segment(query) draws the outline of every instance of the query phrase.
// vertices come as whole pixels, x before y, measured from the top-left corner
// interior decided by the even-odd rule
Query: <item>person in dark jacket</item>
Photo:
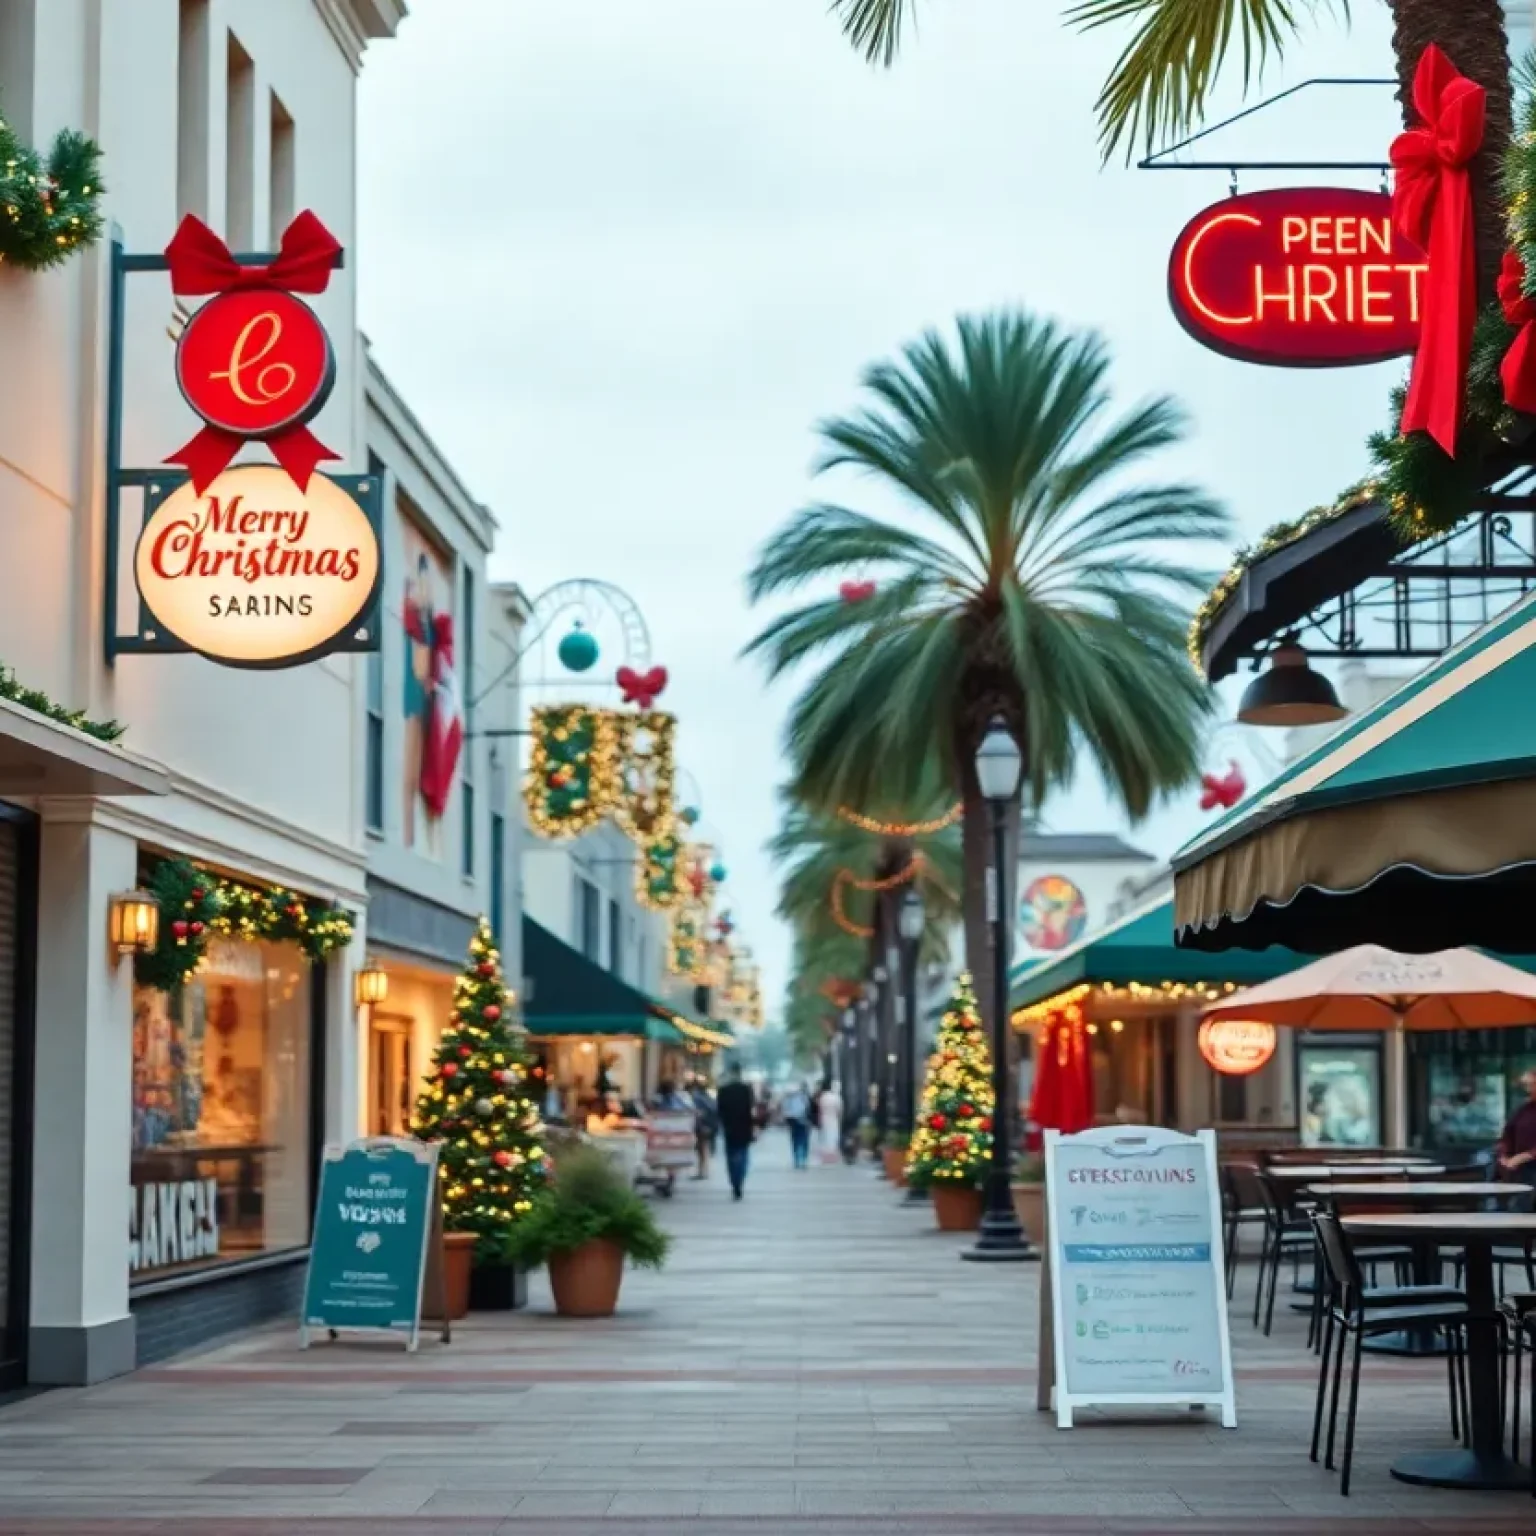
[[[716,1106],[717,1117],[724,1143],[727,1168],[734,1199],[741,1200],[749,1163],[750,1149],[756,1133],[756,1105],[752,1089],[744,1082],[740,1065],[732,1065],[727,1083],[718,1091]]]

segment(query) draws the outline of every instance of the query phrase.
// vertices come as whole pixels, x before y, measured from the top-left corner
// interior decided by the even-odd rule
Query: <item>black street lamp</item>
[[[897,1130],[909,1140],[912,1134],[915,1118],[915,1069],[916,1063],[918,950],[924,929],[925,917],[922,899],[914,886],[908,885],[898,913],[898,929],[905,948],[905,994],[902,1000],[903,1024],[899,1047],[897,1107]]]
[[[1039,1257],[1026,1241],[1014,1209],[1010,1187],[1011,1177],[1013,1106],[1009,1066],[1009,913],[1005,834],[1008,809],[1018,800],[1023,760],[1014,736],[1000,717],[992,718],[975,760],[979,786],[992,814],[993,854],[988,883],[988,902],[993,944],[992,1031],[994,1104],[992,1163],[987,1182],[985,1208],[976,1245],[961,1256],[974,1261],[1021,1261]]]
[[[846,1162],[852,1162],[856,1156],[857,1140],[857,1128],[855,1115],[859,1042],[857,1025],[858,1013],[854,1006],[844,1008],[841,1024],[842,1044],[842,1078],[839,1089],[843,1099],[843,1123],[840,1129],[841,1148]],[[855,1122],[850,1130],[850,1120]]]

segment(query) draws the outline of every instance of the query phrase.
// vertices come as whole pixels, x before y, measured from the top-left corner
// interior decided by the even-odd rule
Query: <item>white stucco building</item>
[[[108,239],[43,275],[0,267],[0,537],[0,658],[31,689],[127,729],[118,748],[9,704],[0,706],[0,1133],[0,1381],[91,1382],[292,1304],[301,1275],[313,1165],[322,1141],[354,1133],[358,1104],[352,974],[365,952],[364,660],[345,653],[289,670],[233,671],[191,655],[121,655],[108,665],[104,616],[109,582],[131,628],[131,553],[143,507],[135,491],[108,508],[106,447],[111,243]],[[367,47],[392,35],[405,10],[399,0],[0,0],[0,100],[21,136],[44,149],[62,127],[81,129],[102,145],[108,224],[127,254],[161,253],[185,211],[198,214],[237,251],[269,250],[295,210],[313,208],[346,250],[345,263],[313,302],[335,349],[336,387],[312,427],[348,474],[367,472],[362,354],[355,318],[355,88]],[[214,938],[204,968],[179,995],[141,987],[107,941],[111,897],[149,881],[166,860],[194,860],[247,891],[342,903],[359,918],[354,943],[313,965],[292,943]],[[124,278],[122,464],[153,469],[198,428],[173,381],[171,336],[184,318],[161,271]],[[119,569],[106,569],[108,518],[122,513]]]

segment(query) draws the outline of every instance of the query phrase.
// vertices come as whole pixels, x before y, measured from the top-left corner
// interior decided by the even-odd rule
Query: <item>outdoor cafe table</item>
[[[1459,1488],[1516,1490],[1529,1488],[1530,1472],[1505,1454],[1494,1250],[1500,1244],[1524,1244],[1536,1239],[1536,1214],[1442,1211],[1343,1216],[1343,1230],[1362,1243],[1430,1243],[1463,1248],[1466,1259],[1466,1290],[1471,1317],[1466,1326],[1471,1430],[1471,1448],[1451,1451],[1417,1452],[1399,1458],[1391,1467],[1392,1476],[1406,1483]]]
[[[1412,1207],[1428,1211],[1474,1211],[1488,1203],[1512,1203],[1532,1193],[1527,1185],[1481,1181],[1428,1181],[1352,1183],[1344,1179],[1309,1185],[1306,1191],[1339,1214],[1340,1202],[1354,1214],[1361,1206]],[[1405,1354],[1442,1354],[1445,1348],[1442,1336],[1435,1329],[1410,1329],[1369,1339],[1364,1347],[1378,1352]],[[1419,1284],[1440,1283],[1438,1252],[1434,1241],[1413,1243],[1415,1282]]]

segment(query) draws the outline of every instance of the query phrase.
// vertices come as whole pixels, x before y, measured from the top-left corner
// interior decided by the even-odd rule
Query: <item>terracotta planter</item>
[[[972,1187],[947,1184],[942,1181],[934,1181],[931,1192],[933,1208],[939,1230],[951,1232],[971,1232],[978,1228],[982,1213],[982,1192]]]
[[[560,1315],[575,1317],[608,1317],[615,1312],[623,1273],[624,1253],[619,1246],[605,1239],[596,1239],[571,1250],[551,1255],[548,1260],[549,1277],[557,1311]]]
[[[1045,1188],[1043,1183],[1012,1183],[1010,1187],[1016,1215],[1030,1243],[1038,1249],[1043,1250],[1045,1242]]]
[[[906,1148],[884,1148],[883,1157],[885,1178],[898,1186],[905,1184]]]
[[[444,1236],[444,1302],[449,1320],[458,1320],[468,1315],[473,1259],[477,1236],[472,1232],[446,1232]]]

